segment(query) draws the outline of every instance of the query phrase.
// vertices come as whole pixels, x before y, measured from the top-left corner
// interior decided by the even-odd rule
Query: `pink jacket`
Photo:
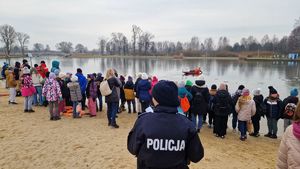
[[[279,149],[277,163],[276,168],[279,169],[295,169],[300,167],[300,122],[296,123],[294,123],[287,128],[282,138],[281,143]]]
[[[22,86],[21,90],[22,96],[26,97],[34,95],[36,92],[36,91],[33,85],[32,81],[31,76],[26,74],[26,76],[24,73],[23,77]]]
[[[45,96],[47,101],[58,101],[58,99],[62,97],[60,86],[58,82],[54,79],[53,79],[50,78],[46,79],[42,92],[43,96]]]
[[[154,86],[158,83],[158,78],[155,76],[153,76],[151,84],[151,90],[150,88],[149,92],[152,96],[152,91]]]
[[[255,102],[250,98],[252,97],[244,98],[242,95],[238,100],[235,106],[235,109],[238,114],[238,120],[243,121],[247,121],[251,120],[251,117],[255,115],[256,109],[256,107]]]

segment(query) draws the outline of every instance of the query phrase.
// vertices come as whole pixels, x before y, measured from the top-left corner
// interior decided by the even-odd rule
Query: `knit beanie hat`
[[[244,88],[242,91],[242,96],[249,96],[250,92],[249,93],[249,89]]]
[[[128,76],[128,81],[133,81],[133,78],[130,76]]]
[[[141,79],[142,78],[144,80],[148,80],[148,76],[147,73],[142,73]]]
[[[269,88],[269,92],[270,96],[272,94],[277,94],[278,93],[276,89],[272,86],[267,87]]]
[[[30,69],[29,71],[28,67],[24,67],[23,70],[23,74],[30,74]]]
[[[164,106],[176,107],[180,105],[178,98],[178,88],[174,82],[165,80],[161,80],[154,86],[152,91],[152,95],[154,98],[159,104],[159,105]]]
[[[76,76],[72,76],[71,79],[72,82],[77,82],[78,81],[78,77]]]
[[[238,90],[242,90],[246,87],[244,85],[239,85]]]
[[[258,96],[261,95],[261,90],[262,89],[258,88],[254,90],[253,93],[254,96]]]
[[[295,88],[290,91],[290,95],[296,97],[298,94],[298,90]]]
[[[215,85],[214,83],[211,87],[211,89],[217,89],[216,83]]]
[[[55,79],[56,77],[55,73],[51,72],[49,75],[49,79]]]
[[[188,80],[186,82],[186,86],[193,86],[193,85],[192,81]]]

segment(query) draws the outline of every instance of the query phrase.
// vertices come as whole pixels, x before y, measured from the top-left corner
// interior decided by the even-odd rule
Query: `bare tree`
[[[132,28],[132,34],[133,32],[132,39],[132,43],[133,53],[136,54],[136,45],[137,41],[139,38],[139,37],[142,32],[141,28],[135,25],[133,25]]]
[[[51,50],[49,45],[47,44],[46,43],[45,51],[48,52]]]
[[[75,51],[78,53],[86,53],[88,50],[86,46],[85,48],[85,46],[81,44],[77,44],[75,47]]]
[[[0,27],[0,31],[1,41],[4,43],[5,47],[5,52],[8,58],[10,54],[16,39],[16,33],[14,27],[10,25],[3,25],[1,26]]]
[[[229,39],[228,38],[224,36],[225,37],[220,37],[218,43],[218,50],[224,50],[229,47],[227,46],[231,46],[229,44]]]
[[[37,52],[45,51],[44,50],[44,45],[40,43],[37,43],[33,44],[33,50]]]
[[[150,46],[151,41],[154,37],[154,35],[148,32],[143,32],[139,39],[139,47],[140,53],[142,49],[144,50],[144,54],[147,54],[148,50]]]
[[[214,50],[214,43],[212,38],[207,38],[206,40],[205,38],[204,44],[205,50],[206,52],[210,52]]]
[[[16,34],[18,42],[19,42],[21,49],[22,55],[24,58],[25,54],[25,49],[27,49],[27,46],[26,46],[29,42],[30,36],[28,34],[20,32],[17,32]]]
[[[99,37],[98,42],[98,44],[101,55],[104,55],[105,50],[107,41],[107,38],[103,37]]]
[[[62,52],[69,54],[70,53],[74,50],[73,49],[72,45],[74,45],[70,42],[67,42],[63,41],[64,42],[61,42],[57,44],[56,43],[56,48]]]
[[[289,38],[288,39],[288,43],[289,51],[292,52],[296,52],[300,51],[300,26],[296,27],[295,30],[294,28],[290,34]]]
[[[299,18],[295,20],[294,28],[296,28],[300,26],[300,16]]]
[[[196,51],[200,50],[199,49],[199,45],[200,43],[199,42],[199,38],[195,36],[191,38],[191,43],[190,44],[191,50]]]

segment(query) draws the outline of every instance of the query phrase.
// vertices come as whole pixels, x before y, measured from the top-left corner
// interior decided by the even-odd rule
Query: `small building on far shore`
[[[299,59],[299,54],[297,53],[289,53],[288,56],[289,59],[294,60]]]

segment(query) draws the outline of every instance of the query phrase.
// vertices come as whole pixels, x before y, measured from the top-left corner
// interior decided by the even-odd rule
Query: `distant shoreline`
[[[123,55],[102,55],[84,54],[74,54],[68,57],[64,57],[60,56],[63,58],[120,58],[135,59],[133,58],[140,59],[165,59],[184,60],[209,60],[207,59],[215,60],[235,60],[254,61],[298,61],[296,62],[300,61],[300,58],[298,59],[281,58],[263,57],[246,57],[242,58],[236,57],[229,56],[231,57],[212,57],[214,56],[208,57],[203,56],[201,57],[187,57],[177,58],[173,56],[145,56]],[[22,59],[23,57],[21,56],[15,55],[10,56],[10,58],[14,58],[14,59],[18,58]],[[6,59],[6,57],[2,55],[0,55],[0,59]],[[25,57],[26,58],[28,59],[28,57]],[[51,57],[53,56],[48,56]]]

